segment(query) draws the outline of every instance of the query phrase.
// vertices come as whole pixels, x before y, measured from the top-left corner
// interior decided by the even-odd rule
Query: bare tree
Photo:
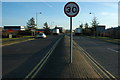
[[[92,31],[95,37],[96,31],[96,27],[98,26],[99,22],[98,22],[96,17],[94,17],[91,23],[92,27]]]
[[[91,24],[92,25],[92,29],[93,27],[96,32],[96,26],[98,26],[99,22],[98,22],[96,17],[94,17]]]

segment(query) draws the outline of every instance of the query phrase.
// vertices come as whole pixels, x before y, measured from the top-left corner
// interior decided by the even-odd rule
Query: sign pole
[[[73,2],[68,2],[64,7],[64,12],[69,18],[70,16],[70,63],[72,63],[72,49],[73,43],[72,45],[73,40],[71,39],[73,39],[72,30],[72,17],[75,17],[79,12],[79,5],[78,7],[77,3]]]
[[[70,17],[70,63],[72,63],[72,37],[73,39],[72,32],[72,17]]]

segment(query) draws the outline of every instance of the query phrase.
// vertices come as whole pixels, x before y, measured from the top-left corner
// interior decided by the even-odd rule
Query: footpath
[[[109,80],[105,75],[101,75],[103,74],[98,68],[94,67],[94,64],[85,56],[83,52],[79,49],[78,48],[75,42],[74,41],[73,48],[73,61],[74,62],[70,63],[70,52],[69,37],[67,36],[65,36],[59,43],[54,51],[47,62],[44,66],[39,72],[36,76],[35,78],[70,78],[91,79],[91,78],[94,79],[98,79],[103,80],[107,78],[107,80]],[[109,79],[112,80],[116,80],[114,79]]]

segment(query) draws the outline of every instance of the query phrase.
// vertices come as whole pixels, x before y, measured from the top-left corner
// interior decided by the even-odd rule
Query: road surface
[[[68,36],[65,36],[60,42],[57,47],[56,47],[49,60],[44,66],[38,73],[34,78],[37,78],[42,80],[43,78],[47,78],[52,80],[53,79],[61,79],[59,80],[64,79],[62,80],[66,79],[70,79],[71,80],[73,78],[80,80],[83,79],[90,79],[92,78],[97,79],[101,78],[99,74],[92,68],[95,67],[91,65],[92,63],[88,61],[90,60],[85,57],[83,52],[78,49],[77,45],[74,44],[73,47],[73,59],[71,64],[70,61],[70,40]]]
[[[51,36],[53,35],[49,36],[45,39],[42,39],[42,38],[29,41],[15,44],[7,46],[3,46],[2,49],[2,70],[3,70],[2,72],[3,78],[25,78],[25,77],[33,68],[44,56],[51,47],[56,41],[57,39],[61,37],[61,35],[55,36]]]
[[[2,63],[3,71],[3,78],[16,78],[14,79],[21,78],[27,78],[27,75],[29,79],[29,77],[38,78],[100,78],[104,76],[104,75],[101,74],[102,70],[101,72],[97,72],[99,71],[95,65],[90,59],[85,56],[84,52],[79,49],[79,46],[76,45],[78,44],[83,48],[98,62],[110,72],[114,75],[117,76],[118,66],[117,68],[118,58],[117,51],[118,47],[117,45],[101,41],[93,39],[90,39],[86,37],[74,37],[74,40],[78,43],[76,44],[74,41],[73,48],[73,63],[71,64],[69,63],[70,59],[70,54],[69,56],[70,51],[69,38],[70,37],[66,36],[62,39],[59,38],[63,36],[62,35],[58,35],[56,36],[50,36],[46,39],[37,39],[25,42],[15,44],[7,46],[3,46],[3,52],[2,59],[3,65]],[[59,39],[60,41],[51,54],[51,55],[46,62],[44,58],[45,58],[46,54],[48,54],[51,49],[51,46],[53,49],[53,44],[57,42],[58,42]],[[40,64],[37,68],[36,66],[40,63]],[[44,60],[45,61],[45,65],[44,62]]]
[[[80,46],[85,50],[99,63],[107,70],[115,76],[118,77],[118,50],[119,52],[118,47],[120,47],[120,45],[115,44],[106,42],[100,40],[88,38],[89,37],[78,36],[74,36],[74,39],[79,45]]]

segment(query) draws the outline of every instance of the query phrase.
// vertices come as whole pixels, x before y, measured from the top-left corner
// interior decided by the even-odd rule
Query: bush
[[[32,32],[28,30],[27,30],[23,31],[19,31],[18,34],[18,35],[25,36],[33,35],[31,34]]]

